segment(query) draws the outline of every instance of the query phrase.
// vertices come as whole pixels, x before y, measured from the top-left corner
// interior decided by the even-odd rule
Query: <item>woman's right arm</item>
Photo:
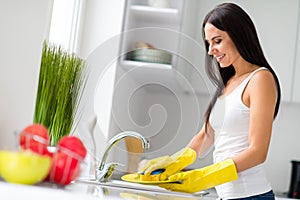
[[[188,145],[188,147],[189,147],[195,150],[197,154],[197,157],[203,155],[210,149],[214,142],[214,132],[210,125],[209,123],[207,127],[207,132],[205,129],[205,123],[202,128],[197,135],[194,136]]]

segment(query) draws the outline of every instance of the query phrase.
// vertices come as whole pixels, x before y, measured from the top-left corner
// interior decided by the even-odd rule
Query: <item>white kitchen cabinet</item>
[[[205,58],[206,52],[204,44],[202,37],[202,22],[206,13],[212,8],[208,5],[214,5],[213,1],[190,0],[185,2],[184,12],[182,25],[180,43],[180,53],[178,57],[178,63],[176,67],[177,73],[179,77],[177,78],[180,83],[181,87],[186,93],[199,96],[204,96],[206,97],[214,92],[215,89],[209,80],[204,67],[205,63]]]
[[[295,61],[297,57],[295,54],[297,46],[296,47],[296,42],[299,20],[298,22],[299,8],[299,0],[292,0],[288,2],[277,0],[272,2],[255,0],[250,2],[244,2],[240,5],[244,5],[246,9],[251,15],[257,28],[258,34],[266,57],[273,68],[277,73],[281,84],[282,94],[282,101],[289,102],[295,101],[292,99],[293,93],[293,88],[294,82],[297,78],[294,79]]]
[[[255,24],[262,47],[266,57],[270,64],[278,75],[281,84],[282,94],[282,100],[286,102],[300,102],[300,90],[299,86],[300,78],[300,39],[297,39],[297,33],[299,38],[299,22],[300,2],[297,0],[292,0],[287,3],[279,0],[269,1],[252,0],[252,1],[235,0],[234,2],[241,6],[250,16]],[[212,94],[214,89],[207,77],[204,67],[204,62],[205,50],[202,35],[202,22],[206,14],[217,5],[224,2],[221,0],[211,1],[201,0],[196,3],[191,1],[186,2],[186,12],[184,12],[183,26],[181,30],[192,34],[191,37],[196,40],[194,42],[186,38],[181,38],[181,53],[186,60],[180,60],[181,63],[177,65],[177,69],[186,77],[190,85],[185,85],[185,89],[190,92],[195,92],[198,94]],[[193,24],[194,30],[188,27]],[[195,11],[189,12],[196,7],[196,16]],[[283,10],[289,12],[282,12]]]
[[[298,25],[300,22],[298,18],[300,10],[299,6],[300,2],[297,0],[292,0],[288,2],[279,0],[268,1],[268,0],[263,1],[259,0],[246,1],[242,0],[234,0],[234,2],[241,6],[251,17],[255,24],[262,47],[266,57],[270,64],[276,72],[280,80],[282,92],[282,100],[286,102],[300,102],[300,90],[298,86],[300,81],[300,55],[300,43],[298,38],[298,51],[296,51],[297,34],[299,35]],[[199,44],[202,44],[201,28],[202,21],[207,13],[209,11],[218,4],[223,3],[223,1],[221,0],[214,1],[200,0],[198,12],[199,25],[198,28],[198,38]],[[204,55],[200,55],[199,62],[203,75],[207,76],[203,70],[204,66]],[[195,73],[193,73],[191,77],[194,83],[200,78],[194,77]]]
[[[295,57],[294,71],[293,76],[293,85],[292,98],[292,102],[299,103],[300,103],[300,25],[299,27],[300,19],[300,5],[299,3],[298,24],[298,31],[296,40],[297,48],[296,46]]]
[[[169,1],[171,7],[165,8],[160,8],[149,6],[147,1],[128,0],[125,11],[125,16],[123,26],[123,34],[121,43],[119,64],[132,75],[133,79],[137,80],[139,83],[152,82],[165,86],[169,88],[179,90],[182,92],[188,92],[200,94],[207,94],[211,93],[211,86],[205,73],[203,60],[205,51],[201,41],[200,43],[195,40],[199,34],[198,28],[202,24],[197,16],[199,5],[199,0],[175,0]],[[143,42],[148,43],[158,49],[164,50],[172,54],[172,60],[170,64],[153,63],[136,61],[131,59],[130,54],[136,49],[135,42]]]
[[[156,74],[162,72],[158,69],[164,70],[164,72],[169,73],[165,70],[171,70],[176,64],[176,55],[178,51],[179,38],[179,34],[181,27],[182,15],[184,0],[175,0],[169,1],[169,7],[160,7],[152,6],[145,0],[144,1],[138,0],[127,0],[126,4],[124,21],[123,22],[123,32],[120,49],[120,55],[119,64],[125,69],[130,70],[136,67],[143,68],[153,68],[157,70]],[[171,54],[172,55],[172,59],[170,63],[149,62],[145,62],[133,59],[132,58],[132,52],[137,48],[136,45],[138,41],[152,45],[156,49],[162,50]],[[146,69],[145,73],[147,73]]]

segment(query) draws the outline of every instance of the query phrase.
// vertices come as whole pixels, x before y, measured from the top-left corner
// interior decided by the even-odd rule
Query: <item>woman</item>
[[[278,112],[281,94],[278,78],[265,58],[253,23],[245,11],[235,4],[231,3],[225,3],[217,6],[206,15],[203,24],[203,36],[207,52],[206,65],[208,75],[217,88],[206,112],[206,118],[203,128],[191,141],[187,147],[173,155],[151,160],[143,170],[146,176],[150,177],[153,170],[161,168],[165,169],[159,180],[181,181],[179,183],[162,184],[159,186],[172,190],[190,192],[195,192],[215,186],[219,197],[223,199],[259,199],[263,198],[274,199],[274,195],[271,186],[264,173],[263,164],[267,157],[271,134],[273,121]],[[185,172],[179,172],[185,167],[194,162],[195,158],[205,152],[213,144],[215,148],[213,153],[214,165]]]

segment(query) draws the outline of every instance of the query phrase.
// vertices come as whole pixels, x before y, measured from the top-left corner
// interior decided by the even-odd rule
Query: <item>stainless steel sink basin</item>
[[[73,200],[78,200],[82,199],[89,200],[105,199],[110,200],[122,200],[126,199],[130,200],[134,199],[153,200],[166,200],[170,199],[179,200],[215,200],[216,198],[212,193],[202,192],[191,194],[169,191],[154,185],[144,185],[135,183],[131,183],[119,180],[110,180],[107,182],[100,182],[85,178],[87,179],[79,179],[66,186],[59,186],[53,183],[47,182],[43,182],[37,185],[27,185],[11,184],[0,180],[0,187],[1,199],[18,199],[18,200],[31,198],[33,200],[41,200],[39,199],[48,200],[58,199]]]
[[[110,180],[106,182],[99,182],[95,180],[91,179],[78,179],[73,183],[81,184],[85,184],[99,186],[106,188],[112,188],[130,192],[132,195],[132,192],[137,192],[145,194],[159,195],[159,194],[163,195],[174,196],[178,196],[182,197],[199,199],[205,195],[209,194],[209,192],[205,191],[203,191],[191,194],[187,193],[169,191],[163,188],[153,185],[140,184],[136,183],[132,183],[120,180]]]

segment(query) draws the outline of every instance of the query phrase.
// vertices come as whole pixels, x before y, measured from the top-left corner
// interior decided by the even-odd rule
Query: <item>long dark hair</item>
[[[272,68],[267,61],[263,53],[257,34],[254,24],[249,16],[242,8],[235,4],[231,3],[224,3],[217,6],[207,14],[203,22],[202,27],[202,33],[205,44],[206,50],[208,52],[209,45],[205,39],[204,26],[205,28],[206,23],[210,23],[222,31],[226,31],[235,45],[240,54],[244,59],[250,63],[257,65],[261,67],[266,67],[273,75],[276,83],[277,89],[277,100],[274,115],[274,120],[277,115],[279,108],[281,96],[280,84],[277,76]],[[219,64],[213,58],[213,56],[206,54],[205,63],[206,71],[210,79],[217,89],[210,102],[205,115],[207,125],[209,121],[210,114],[213,108],[218,97],[221,95],[225,85],[232,76],[235,75],[235,71],[232,65],[225,68],[221,68]]]

